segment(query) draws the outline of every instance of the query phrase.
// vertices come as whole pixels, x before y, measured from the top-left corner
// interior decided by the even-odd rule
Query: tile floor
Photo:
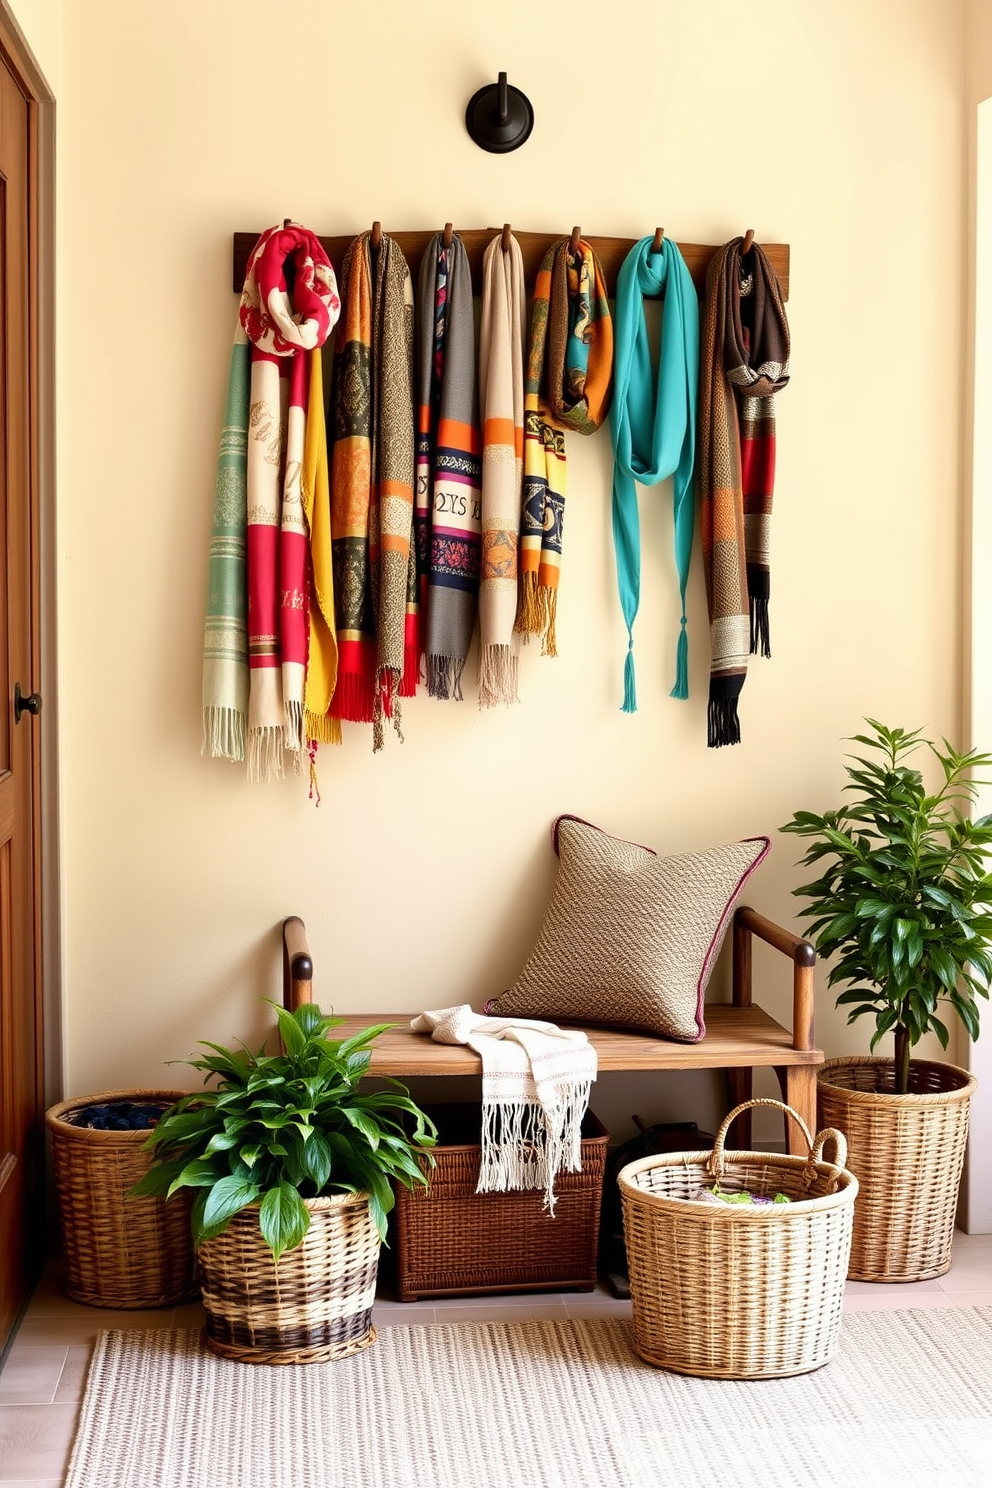
[[[103,1311],[71,1303],[60,1292],[60,1264],[52,1262],[34,1295],[0,1375],[0,1488],[61,1488],[76,1424],[90,1352],[97,1331],[108,1328],[198,1327],[203,1313],[197,1303],[160,1311]],[[630,1306],[602,1288],[592,1293],[524,1294],[484,1298],[464,1298],[401,1304],[385,1296],[376,1304],[374,1316],[378,1327],[463,1321],[627,1315]],[[939,1280],[890,1286],[848,1282],[844,1307],[851,1310],[910,1307],[992,1306],[992,1237],[956,1234],[952,1269]]]

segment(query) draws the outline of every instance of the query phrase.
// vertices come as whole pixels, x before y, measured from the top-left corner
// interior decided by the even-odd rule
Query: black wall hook
[[[508,85],[506,72],[499,72],[497,84],[486,85],[473,94],[466,107],[465,124],[470,137],[480,148],[493,153],[507,153],[518,148],[527,140],[533,128],[534,114],[530,100],[518,89]]]

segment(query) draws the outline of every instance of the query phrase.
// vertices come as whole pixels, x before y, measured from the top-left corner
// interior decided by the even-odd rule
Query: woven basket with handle
[[[823,1366],[834,1356],[838,1343],[857,1181],[845,1167],[846,1143],[838,1130],[824,1130],[814,1139],[796,1112],[777,1101],[758,1099],[738,1105],[721,1124],[712,1151],[659,1154],[630,1163],[619,1175],[630,1278],[635,1352],[649,1363],[681,1373],[709,1378],[748,1379],[797,1375]],[[809,1150],[807,1157],[725,1149],[725,1136],[734,1117],[752,1106],[779,1108],[800,1126]],[[694,1200],[695,1193],[716,1184],[725,1192],[749,1191],[753,1195],[785,1194],[792,1202],[759,1206],[714,1204]],[[835,1146],[835,1162],[823,1159],[828,1140]]]
[[[306,1200],[311,1222],[301,1245],[282,1254],[277,1264],[259,1230],[257,1204],[236,1213],[223,1233],[199,1246],[198,1257],[206,1322],[203,1339],[210,1350],[227,1358],[250,1364],[312,1363],[342,1358],[370,1346],[377,1336],[370,1317],[375,1295],[380,1242],[365,1193],[348,1193]]]
[[[828,1061],[817,1074],[818,1119],[841,1128],[848,1140],[848,1161],[860,1184],[855,1210],[849,1277],[857,1280],[886,1283],[909,1282],[939,1277],[950,1268],[957,1199],[969,1128],[970,1098],[978,1082],[968,1071],[943,1061],[911,1060],[909,1094],[894,1095],[894,1064],[891,1058],[854,1056]]]
[[[50,1132],[66,1269],[65,1292],[72,1300],[96,1307],[119,1309],[157,1308],[175,1304],[196,1295],[193,1248],[190,1229],[191,1191],[183,1190],[167,1203],[156,1197],[128,1197],[129,1191],[147,1172],[152,1155],[144,1147],[148,1130],[98,1130],[79,1124],[89,1107],[119,1102],[158,1105],[164,1110],[181,1096],[181,1091],[132,1089],[78,1097],[55,1104],[46,1114],[46,1124]]]

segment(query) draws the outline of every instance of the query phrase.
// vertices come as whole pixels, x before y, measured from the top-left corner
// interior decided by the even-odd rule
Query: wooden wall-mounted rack
[[[602,264],[611,298],[615,296],[617,274],[624,259],[637,239],[586,236],[586,240],[596,252]],[[549,246],[566,234],[515,232],[523,257],[527,285],[532,287],[538,269]],[[485,248],[501,227],[458,230],[471,262],[474,294],[480,294],[482,258]],[[404,253],[416,286],[422,254],[438,229],[426,231],[399,231],[391,234]],[[680,250],[700,294],[704,293],[706,272],[716,246],[678,243]],[[250,253],[260,233],[255,232],[235,232],[233,236],[233,290],[240,295]],[[761,243],[762,247],[777,275],[784,299],[789,297],[790,245]],[[355,234],[324,238],[320,240],[337,271]]]

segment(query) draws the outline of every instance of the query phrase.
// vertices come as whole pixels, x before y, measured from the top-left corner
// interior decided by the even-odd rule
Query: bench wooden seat
[[[816,1130],[816,1071],[825,1059],[813,1038],[813,1001],[815,953],[813,946],[747,907],[739,907],[734,915],[732,1003],[706,1005],[706,1037],[696,1044],[685,1044],[635,1032],[561,1022],[561,1026],[582,1027],[597,1051],[599,1071],[712,1069],[725,1071],[733,1104],[751,1097],[753,1069],[765,1066],[775,1070],[785,1101],[798,1112],[812,1132]],[[334,1036],[344,1038],[375,1022],[396,1024],[380,1037],[372,1051],[370,1074],[404,1079],[422,1076],[481,1075],[481,1062],[476,1052],[463,1046],[442,1045],[409,1029],[411,1012],[345,1015]],[[752,1000],[751,938],[755,935],[772,946],[792,962],[793,1014],[791,1030],[776,1021]],[[313,965],[302,920],[292,916],[284,922],[284,1001],[290,1009],[312,999]],[[786,1123],[789,1150],[805,1156],[807,1149],[793,1122]],[[750,1121],[746,1113],[735,1127],[735,1144],[745,1148],[750,1144]]]

